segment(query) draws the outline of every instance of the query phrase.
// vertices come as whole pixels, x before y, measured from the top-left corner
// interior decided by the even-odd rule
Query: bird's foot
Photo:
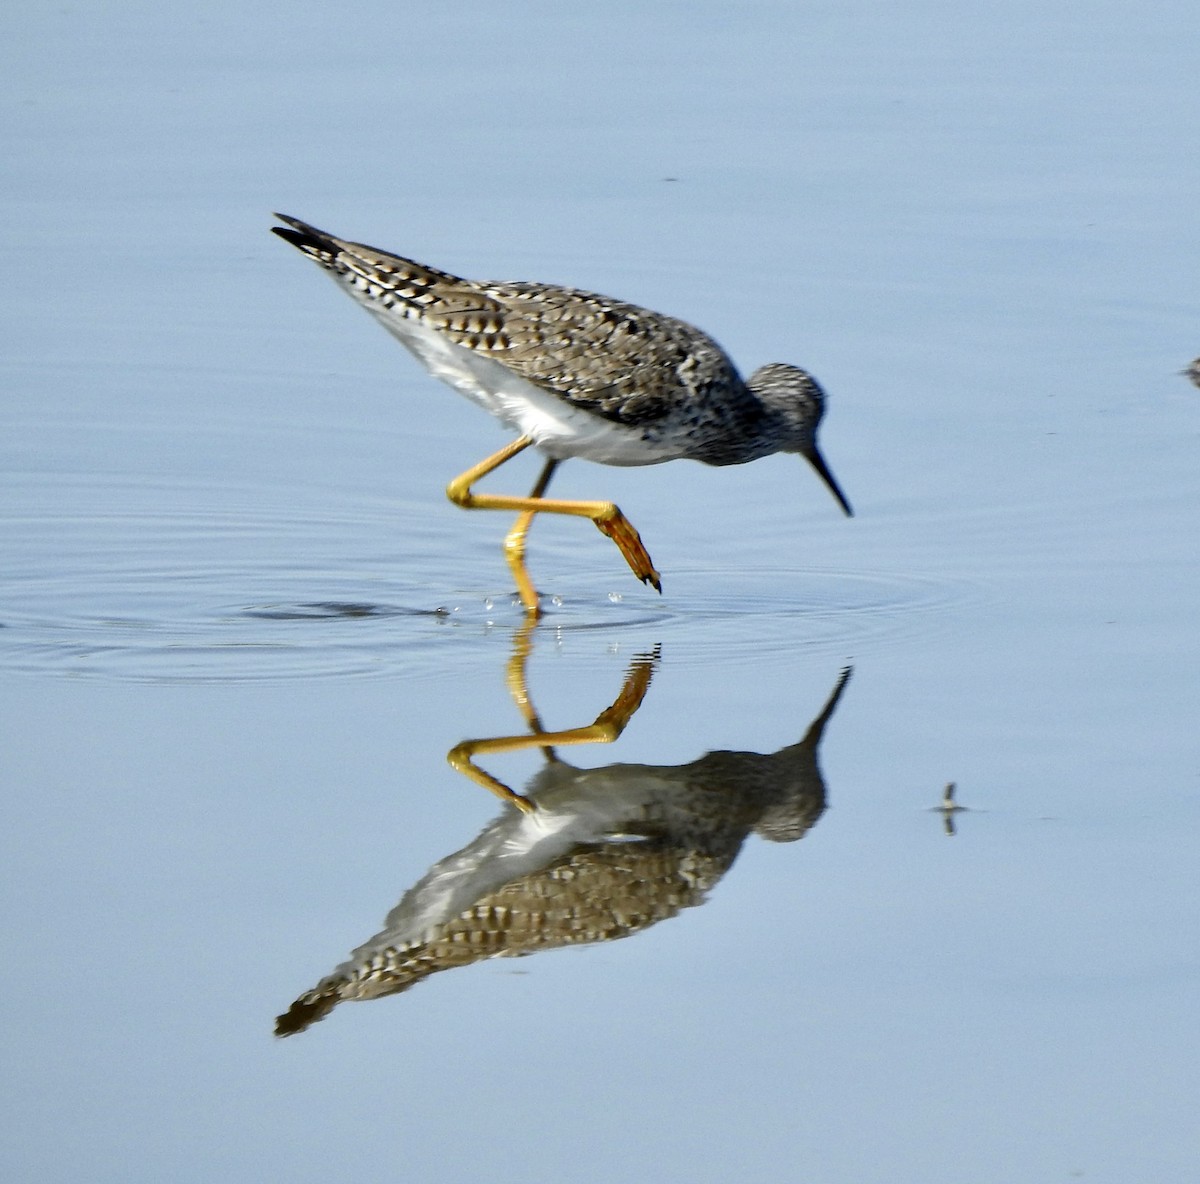
[[[654,566],[638,532],[617,507],[612,506],[611,511],[594,519],[598,528],[615,543],[636,577],[643,582],[648,584],[661,594],[661,576]]]

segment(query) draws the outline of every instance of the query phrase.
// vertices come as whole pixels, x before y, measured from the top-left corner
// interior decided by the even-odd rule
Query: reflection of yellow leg
[[[643,702],[658,658],[658,651],[635,658],[630,667],[618,698],[589,725],[560,731],[545,731],[526,693],[524,667],[529,651],[528,632],[517,636],[517,649],[509,667],[509,685],[533,731],[529,735],[509,736],[463,741],[448,753],[447,760],[454,769],[524,812],[534,812],[535,803],[514,791],[473,763],[474,756],[520,751],[540,746],[553,759],[552,746],[614,742]]]
[[[506,672],[506,683],[510,694],[522,715],[531,734],[543,733],[545,729],[529,695],[527,679],[527,663],[532,650],[533,636],[538,624],[535,617],[527,617],[524,623],[515,631],[513,641],[513,652],[508,662]],[[553,749],[547,745],[543,750],[548,760],[554,758]]]
[[[522,436],[454,479],[447,487],[447,496],[456,504],[469,509],[515,510],[521,512],[505,543],[506,556],[517,583],[522,602],[528,612],[535,615],[539,612],[538,597],[524,563],[525,538],[533,516],[538,513],[553,513],[590,518],[600,530],[615,542],[636,577],[661,591],[661,580],[636,530],[613,503],[598,501],[571,501],[541,497],[538,487],[544,491],[554,467],[553,463],[547,466],[533,493],[527,497],[473,493],[471,486],[534,443],[530,436]]]

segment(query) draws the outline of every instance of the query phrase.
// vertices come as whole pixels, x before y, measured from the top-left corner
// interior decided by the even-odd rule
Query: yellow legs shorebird
[[[817,430],[825,410],[825,392],[807,371],[781,363],[763,366],[744,380],[717,342],[685,322],[597,294],[543,283],[471,281],[359,243],[338,239],[299,220],[277,214],[288,225],[272,229],[326,270],[434,374],[519,433],[517,439],[449,483],[448,497],[463,508],[515,511],[519,516],[505,541],[505,554],[528,615],[539,615],[539,597],[525,565],[526,534],[536,513],[551,513],[590,518],[616,545],[637,578],[661,591],[661,580],[635,528],[612,502],[553,499],[544,496],[557,465],[573,456],[615,466],[641,466],[686,458],[717,466],[743,464],[778,452],[797,453],[809,462],[848,516],[853,512],[817,447]],[[474,493],[474,484],[532,445],[548,459],[529,496]]]

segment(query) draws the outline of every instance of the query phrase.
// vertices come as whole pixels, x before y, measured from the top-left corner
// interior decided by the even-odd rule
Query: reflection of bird
[[[968,812],[969,808],[961,805],[955,800],[955,796],[957,787],[955,782],[948,782],[944,788],[941,805],[930,808],[931,812],[937,812],[942,815],[945,833],[952,838],[956,833],[954,817],[957,813]]]
[[[717,751],[682,766],[620,764],[582,770],[554,757],[525,788],[536,808],[525,813],[510,806],[467,847],[435,864],[388,915],[385,928],[277,1019],[276,1034],[290,1036],[322,1018],[342,1000],[374,998],[401,992],[434,973],[497,956],[519,956],[562,946],[611,940],[633,934],[700,902],[731,866],[749,832],[778,842],[798,840],[821,816],[827,795],[818,763],[818,745],[850,675],[846,669],[802,740],[773,754]]]
[[[1189,379],[1195,386],[1200,387],[1200,357],[1198,357],[1185,369],[1180,373],[1189,378]]]
[[[519,438],[454,480],[446,492],[464,508],[515,510],[521,514],[506,541],[506,554],[527,611],[538,612],[538,597],[524,565],[525,537],[534,514],[542,512],[588,517],[616,544],[636,576],[660,590],[660,579],[635,529],[611,502],[549,499],[544,496],[556,466],[565,459],[579,457],[610,465],[641,466],[687,457],[713,465],[741,464],[778,452],[799,453],[809,461],[848,515],[852,510],[818,450],[816,435],[826,402],[822,389],[807,372],[785,364],[765,365],[744,381],[716,341],[684,322],[596,294],[540,283],[470,281],[361,244],[335,238],[297,219],[278,215],[288,225],[273,230],[327,270],[433,373],[519,433]],[[532,444],[549,459],[529,497],[472,493],[471,485]]]

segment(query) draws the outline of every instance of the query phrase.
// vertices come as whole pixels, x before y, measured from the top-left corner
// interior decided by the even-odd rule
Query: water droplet
[[[556,607],[561,607],[563,604],[563,598],[559,595],[554,595],[551,599],[551,603]]]
[[[613,603],[620,603],[623,599],[623,595],[618,592],[610,592],[608,595],[608,600]]]

